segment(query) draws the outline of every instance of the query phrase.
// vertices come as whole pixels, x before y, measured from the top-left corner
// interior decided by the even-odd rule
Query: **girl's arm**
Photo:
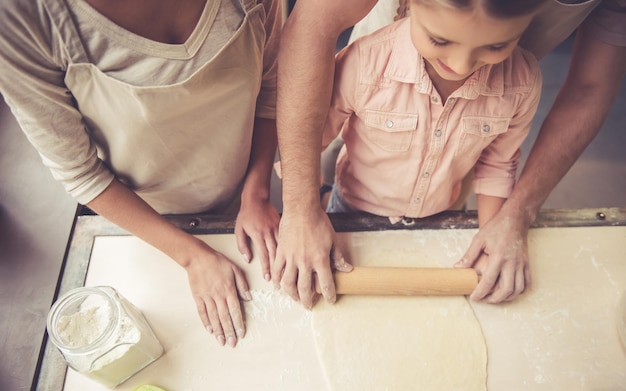
[[[479,227],[484,226],[492,217],[496,215],[506,200],[505,198],[484,195],[482,194],[477,194],[476,196],[478,213]]]

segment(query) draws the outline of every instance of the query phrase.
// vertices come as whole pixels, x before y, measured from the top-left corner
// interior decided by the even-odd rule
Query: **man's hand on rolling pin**
[[[242,270],[223,255],[209,247],[206,243],[200,242],[201,250],[197,253],[202,255],[191,260],[185,265],[193,297],[200,317],[206,329],[215,336],[220,345],[227,345],[234,347],[239,339],[245,335],[245,325],[239,297],[246,301],[251,300],[248,284]]]
[[[283,213],[279,228],[279,238],[276,258],[272,266],[272,280],[277,289],[281,287],[291,297],[296,301],[300,301],[305,308],[311,309],[315,303],[317,286],[326,300],[333,304],[336,300],[335,286],[330,262],[331,258],[335,269],[339,271],[348,272],[352,270],[352,266],[345,261],[341,253],[334,245],[335,232],[327,215],[321,208],[316,208],[305,216],[295,214]]]
[[[484,301],[488,303],[499,303],[505,301],[511,301],[523,292],[531,283],[531,277],[529,265],[527,243],[528,226],[520,219],[514,219],[500,212],[484,225],[474,237],[468,249],[460,261],[456,263],[454,267],[473,267],[481,277],[479,283],[470,298],[476,301]]]

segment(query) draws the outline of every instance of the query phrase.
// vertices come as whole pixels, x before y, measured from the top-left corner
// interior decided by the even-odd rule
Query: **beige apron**
[[[251,147],[256,99],[260,88],[263,66],[262,56],[265,40],[264,20],[265,16],[263,6],[254,0],[241,0],[246,11],[246,16],[237,32],[215,57],[186,80],[177,84],[149,87],[137,87],[108,76],[86,60],[71,64],[67,70],[65,81],[76,100],[85,122],[86,129],[97,144],[99,156],[121,181],[132,189],[160,213],[192,213],[202,211],[230,212],[239,202],[239,192],[246,173]],[[211,21],[215,18],[220,1],[210,1],[208,7],[213,7]]]

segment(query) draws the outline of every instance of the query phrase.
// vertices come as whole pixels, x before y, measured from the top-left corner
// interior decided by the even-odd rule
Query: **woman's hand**
[[[236,346],[238,340],[245,336],[245,325],[243,312],[239,297],[246,301],[251,299],[248,285],[243,271],[222,254],[214,250],[200,240],[198,255],[184,267],[187,272],[192,294],[201,320],[207,330],[214,335],[221,346],[227,344],[232,347]]]
[[[241,208],[236,220],[235,233],[238,248],[243,257],[246,262],[250,262],[256,253],[260,261],[263,276],[266,281],[271,281],[270,262],[274,260],[276,254],[278,229],[280,217],[276,209],[269,200],[257,200],[242,203]]]

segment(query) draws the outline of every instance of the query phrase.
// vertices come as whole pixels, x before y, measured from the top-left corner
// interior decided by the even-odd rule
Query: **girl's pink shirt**
[[[518,47],[504,63],[482,67],[466,80],[463,86],[451,94],[444,105],[425,69],[424,61],[411,42],[409,18],[405,18],[355,42],[337,55],[335,80],[331,106],[324,132],[324,147],[341,132],[345,145],[338,157],[335,181],[345,202],[355,209],[383,216],[425,217],[448,209],[459,197],[462,179],[474,168],[473,186],[476,193],[505,198],[512,192],[520,155],[520,146],[529,131],[541,95],[541,72],[533,55]]]

